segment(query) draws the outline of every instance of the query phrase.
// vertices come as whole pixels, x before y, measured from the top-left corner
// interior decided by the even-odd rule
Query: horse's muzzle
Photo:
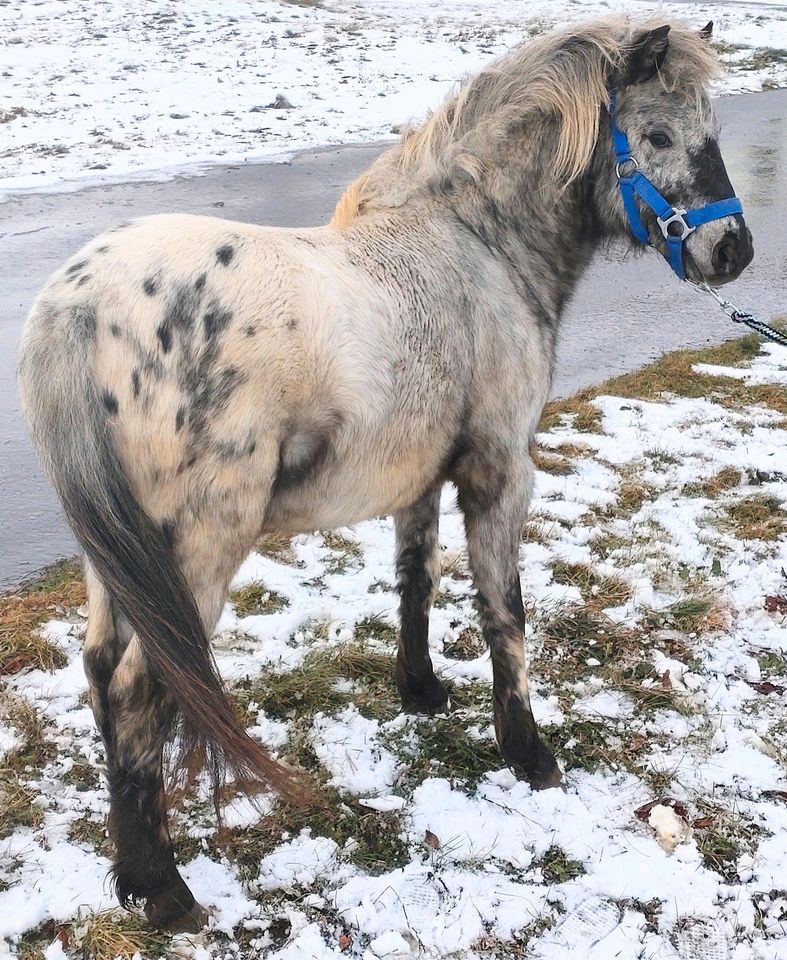
[[[751,231],[742,222],[738,230],[726,233],[713,249],[711,259],[713,274],[705,279],[714,286],[721,285],[737,278],[751,262],[753,258],[753,247]]]

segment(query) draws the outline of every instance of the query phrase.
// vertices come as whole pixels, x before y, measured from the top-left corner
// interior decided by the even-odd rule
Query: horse
[[[90,242],[50,277],[26,319],[18,371],[24,413],[42,461],[85,554],[90,609],[83,654],[95,719],[105,745],[115,888],[121,904],[141,903],[151,924],[170,930],[198,929],[206,917],[174,865],[162,757],[175,740],[183,745],[177,759],[204,762],[219,782],[224,768],[249,790],[261,783],[292,803],[304,799],[304,778],[271,758],[236,717],[212,658],[210,641],[236,568],[265,531],[296,534],[393,514],[401,622],[394,678],[405,710],[433,713],[447,708],[448,694],[429,660],[428,619],[439,578],[438,515],[441,486],[453,482],[464,519],[478,617],[493,663],[493,716],[499,749],[506,763],[537,789],[560,784],[560,769],[538,732],[530,705],[518,554],[534,473],[528,450],[550,388],[561,315],[591,257],[604,243],[618,238],[635,248],[618,182],[610,110],[614,88],[617,120],[641,166],[671,203],[687,207],[732,197],[707,88],[718,67],[708,28],[615,17],[592,21],[525,42],[463,83],[424,123],[406,131],[345,193],[330,224],[310,229],[282,229],[199,216],[159,215],[121,225]],[[740,212],[708,222],[685,239],[686,276],[717,285],[737,277],[752,259],[752,238]],[[649,243],[664,253],[666,240],[652,211],[639,203]]]

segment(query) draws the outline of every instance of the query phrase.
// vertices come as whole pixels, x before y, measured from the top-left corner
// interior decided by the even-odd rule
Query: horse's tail
[[[47,473],[57,491],[68,521],[94,570],[137,636],[151,671],[175,702],[182,724],[184,750],[181,758],[207,764],[217,786],[226,768],[247,791],[268,787],[295,803],[302,802],[307,792],[294,771],[276,762],[243,728],[223,687],[195,601],[165,533],[135,498],[107,425],[106,396],[101,396],[94,376],[96,317],[90,307],[65,308],[38,300],[26,324],[17,372],[24,414]]]

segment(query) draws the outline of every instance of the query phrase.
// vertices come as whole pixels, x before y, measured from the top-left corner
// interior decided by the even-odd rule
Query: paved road
[[[48,274],[91,236],[127,217],[167,211],[185,211],[280,225],[303,226],[325,222],[344,185],[372,161],[380,145],[343,147],[303,153],[289,164],[213,168],[207,175],[154,184],[140,183],[99,187],[68,194],[20,196],[0,205],[0,252],[5,282],[0,289],[0,586],[16,582],[47,563],[75,552],[75,545],[61,517],[56,501],[42,477],[20,421],[14,377],[15,358],[23,315]],[[736,332],[722,314],[690,292],[683,291],[657,255],[622,260],[613,253],[593,266],[578,292],[563,329],[555,389],[558,395],[648,362],[665,350],[722,340]],[[787,90],[731,98],[718,103],[725,129],[723,150],[733,182],[743,200],[755,240],[755,262],[729,294],[767,317],[787,312],[787,205]]]

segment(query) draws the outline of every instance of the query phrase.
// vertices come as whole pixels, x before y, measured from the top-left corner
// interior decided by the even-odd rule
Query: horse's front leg
[[[560,771],[551,752],[540,739],[530,705],[524,638],[525,618],[518,567],[519,546],[526,517],[530,488],[529,464],[526,454],[519,463],[492,462],[488,456],[471,453],[456,476],[460,506],[464,514],[470,563],[477,592],[476,603],[484,637],[490,649],[493,666],[493,704],[495,729],[500,750],[506,762],[536,789],[559,785],[561,778]]]
[[[447,690],[434,674],[428,647],[428,629],[430,609],[439,584],[440,568],[438,533],[440,490],[439,485],[412,506],[395,514],[397,579],[400,596],[400,630],[396,669],[397,685],[405,711],[435,713],[445,708],[448,700]]]

